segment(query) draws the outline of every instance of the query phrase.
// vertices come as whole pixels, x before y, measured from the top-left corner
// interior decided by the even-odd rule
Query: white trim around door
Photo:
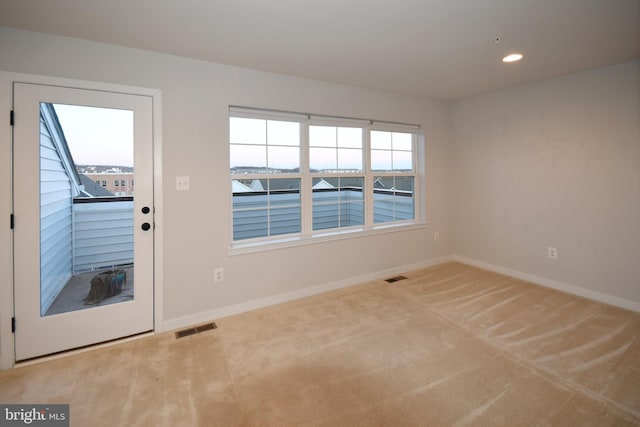
[[[146,96],[152,98],[153,158],[153,194],[155,209],[155,231],[153,253],[154,290],[153,301],[154,320],[153,324],[154,332],[160,332],[163,328],[163,275],[161,266],[163,261],[163,215],[162,166],[161,103],[161,91],[154,89],[83,81],[0,71],[0,98],[10,101],[0,107],[0,117],[4,116],[8,120],[0,120],[0,243],[0,317],[0,370],[12,368],[15,363],[14,335],[11,330],[14,313],[14,304],[13,283],[15,272],[13,253],[13,234],[9,224],[9,216],[13,213],[12,170],[17,166],[13,164],[12,136],[13,130],[9,122],[9,117],[13,100],[11,98],[11,88],[16,82],[82,89],[94,90]]]

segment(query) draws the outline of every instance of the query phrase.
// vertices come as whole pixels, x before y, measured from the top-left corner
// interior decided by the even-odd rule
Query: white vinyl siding
[[[72,275],[72,185],[63,165],[61,158],[52,139],[51,133],[41,117],[40,130],[40,195],[41,203],[40,222],[41,244],[40,248],[41,282],[41,314],[44,314]]]
[[[374,190],[374,223],[385,223],[404,220],[414,218],[414,201],[413,194],[408,192],[381,190]]]
[[[79,272],[133,263],[134,248],[133,241],[133,201],[122,201],[120,202],[85,203],[77,203],[73,205],[74,219],[74,272]]]

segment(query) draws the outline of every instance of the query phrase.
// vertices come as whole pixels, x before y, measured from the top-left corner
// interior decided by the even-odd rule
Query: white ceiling
[[[627,61],[640,57],[640,0],[206,0],[0,0],[0,25],[69,36],[314,79],[441,99],[456,99],[497,89]],[[514,50],[524,53],[526,59],[516,64],[502,64],[501,57]],[[499,46],[494,43],[495,37],[502,37]]]

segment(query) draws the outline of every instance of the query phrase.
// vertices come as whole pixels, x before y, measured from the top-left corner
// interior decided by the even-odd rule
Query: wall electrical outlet
[[[547,250],[548,258],[551,259],[558,259],[558,255],[557,248],[553,247],[548,247]]]
[[[214,271],[214,283],[216,283],[220,282],[224,280],[224,269],[222,268],[216,268]]]
[[[440,238],[440,236],[439,232],[434,232],[433,238],[435,242],[438,242]]]

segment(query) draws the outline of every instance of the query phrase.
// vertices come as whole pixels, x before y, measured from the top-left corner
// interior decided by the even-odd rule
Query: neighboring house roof
[[[79,174],[80,181],[84,188],[80,197],[101,197],[114,196],[114,194],[110,192],[100,185],[85,175],[83,174]]]
[[[336,187],[329,183],[323,178],[321,180],[314,185],[313,186],[312,188],[315,189],[331,189]]]
[[[300,178],[278,178],[277,175],[272,178],[256,179],[250,180],[244,180],[240,178],[232,180],[232,189],[234,193],[251,192],[265,192],[268,186],[269,191],[290,190],[300,190]]]
[[[234,193],[253,192],[254,190],[250,187],[244,184],[243,184],[236,180],[232,180],[232,192]]]
[[[379,177],[375,179],[374,184],[374,190],[383,190],[403,192],[414,192],[414,179],[411,177],[391,177],[387,176],[385,177]]]
[[[260,180],[259,179],[255,179],[251,182],[250,187],[253,191],[264,191],[264,188]]]
[[[374,182],[374,188],[378,189],[382,189],[386,188],[384,184],[382,182],[380,178],[376,178]]]
[[[268,187],[270,191],[287,190],[299,190],[301,185],[301,180],[298,178],[278,178],[276,175],[268,180]],[[260,180],[265,183],[266,183],[266,180]]]

